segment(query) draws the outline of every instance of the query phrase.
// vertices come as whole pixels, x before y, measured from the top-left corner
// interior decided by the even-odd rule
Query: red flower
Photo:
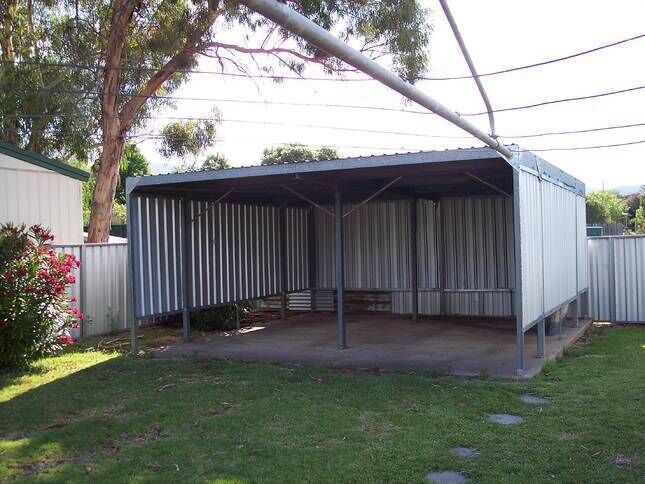
[[[37,274],[39,277],[44,278],[49,276],[49,272],[46,270],[44,269],[42,269],[38,271]]]
[[[78,329],[80,326],[79,322],[74,322],[70,324],[70,328],[74,329]]]
[[[66,278],[67,282],[71,284],[75,283],[76,281],[75,277],[72,275],[68,275]]]
[[[16,271],[17,276],[21,277],[26,275],[27,273],[27,269],[24,267],[19,267]]]
[[[77,298],[76,296],[72,296],[70,299],[70,302],[77,302]]]
[[[69,345],[73,345],[75,343],[73,339],[68,335],[60,335],[58,338],[58,339],[61,343]]]

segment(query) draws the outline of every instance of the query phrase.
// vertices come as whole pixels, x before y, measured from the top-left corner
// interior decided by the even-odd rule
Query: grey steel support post
[[[521,377],[524,373],[524,338],[523,315],[522,292],[521,247],[521,228],[520,205],[520,187],[519,170],[513,170],[513,203],[514,237],[515,273],[515,299],[516,335],[516,375]]]
[[[544,318],[537,322],[537,358],[543,358],[545,354],[545,320]]]
[[[182,204],[183,225],[181,249],[182,267],[182,296],[183,300],[182,319],[182,338],[185,343],[190,340],[190,292],[189,287],[191,275],[189,259],[189,245],[192,239],[190,236],[192,225],[189,214],[189,200],[183,197]]]
[[[438,268],[437,275],[440,292],[439,297],[439,311],[440,315],[444,316],[447,314],[446,305],[446,264],[445,231],[445,225],[443,222],[443,211],[440,200],[433,203],[435,218],[436,245],[438,254]]]
[[[281,313],[281,320],[285,321],[287,318],[287,264],[286,246],[286,206],[281,206],[279,210],[279,215],[278,219],[279,227],[279,239],[280,261],[280,285],[281,303],[280,307]]]
[[[136,297],[137,297],[135,289],[136,287],[135,278],[137,274],[134,268],[134,251],[135,239],[134,218],[131,199],[131,195],[129,191],[127,191],[126,200],[126,210],[128,237],[128,267],[131,277],[132,300],[133,308],[137,308]],[[134,316],[131,323],[131,353],[136,354],[138,353],[138,325],[139,321]],[[134,310],[132,314],[136,314],[136,310]],[[138,222],[140,223],[140,213]]]
[[[310,207],[308,217],[308,253],[309,275],[310,301],[310,311],[313,312],[316,310],[316,284],[317,278],[316,255],[315,215],[315,211],[314,207]]]
[[[343,210],[342,195],[340,189],[337,187],[334,194],[335,206],[335,263],[336,281],[337,303],[338,335],[338,349],[346,349],[346,334],[344,308],[344,271],[343,236]]]
[[[516,374],[518,377],[523,376],[524,372],[524,348],[525,344],[524,337],[524,330],[518,330],[516,334]]]
[[[418,322],[418,303],[419,299],[418,282],[418,261],[417,238],[417,199],[412,199],[410,202],[410,225],[411,229],[410,233],[411,241],[411,278],[412,300],[412,322]]]

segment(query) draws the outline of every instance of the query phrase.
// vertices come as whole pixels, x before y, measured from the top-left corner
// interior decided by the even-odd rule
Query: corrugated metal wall
[[[588,239],[589,257],[588,262],[590,297],[590,311],[593,318],[598,321],[625,322],[645,322],[645,236],[616,236],[612,237],[593,237]]]
[[[190,227],[188,232],[189,294],[192,309],[263,297],[279,293],[281,285],[280,256],[279,208],[246,204],[190,201],[187,208]],[[181,311],[183,307],[181,276],[182,272],[181,253],[184,227],[183,202],[178,199],[134,195],[131,199],[132,227],[130,231],[134,257],[136,301],[135,313],[137,318]],[[307,239],[308,209],[288,208],[285,212],[287,291],[298,291],[308,288],[308,250]]]
[[[585,217],[584,199],[571,191],[546,180],[542,180],[535,174],[523,168],[519,173],[519,189],[521,248],[522,294],[522,320],[525,328],[577,296],[576,290],[580,292],[587,288],[586,271],[578,266],[584,265],[586,233],[581,222]]]
[[[51,230],[57,244],[79,244],[83,242],[82,182],[61,174],[11,157],[0,153],[0,223],[12,222],[17,225],[24,223],[28,226],[38,224]]]
[[[130,207],[132,225],[128,228],[129,242],[133,244],[133,260],[134,314],[138,318],[179,311],[183,308],[181,277],[182,265],[181,252],[184,227],[182,214],[183,206],[182,201],[178,199],[158,197],[137,196],[131,198]]]
[[[70,286],[68,293],[78,299],[76,306],[84,312],[83,332],[84,336],[90,336],[104,334],[128,328],[133,318],[129,277],[128,276],[128,249],[127,244],[85,244],[84,246],[78,245],[55,245],[56,252],[73,253],[82,263],[81,268],[75,271],[76,282]],[[80,336],[80,329],[73,332],[74,337]]]
[[[450,314],[512,316],[512,289],[514,285],[514,249],[512,222],[512,200],[500,197],[447,199],[436,202],[419,199],[417,209],[418,228],[419,310],[421,314],[441,314],[441,289],[445,288],[445,313]],[[345,231],[344,244],[346,267],[346,290],[359,289],[392,290],[392,312],[411,313],[411,288],[410,201],[372,201],[345,218]],[[334,222],[331,216],[316,210],[317,272],[317,283],[320,288],[334,288]],[[443,259],[446,269],[444,275],[439,272],[439,259]],[[354,207],[350,205],[345,207],[346,212]]]

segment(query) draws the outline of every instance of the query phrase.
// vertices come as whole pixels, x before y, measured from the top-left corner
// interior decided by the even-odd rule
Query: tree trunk
[[[124,147],[124,141],[122,137],[108,136],[104,132],[102,147],[103,148],[100,160],[100,166],[96,178],[96,182],[92,199],[91,209],[87,241],[93,243],[108,241],[115,193],[119,175],[119,169]]]
[[[120,85],[121,69],[127,30],[132,18],[132,14],[141,0],[117,0],[114,2],[109,35],[105,53],[105,67],[103,75],[103,83],[101,99],[102,111],[102,150],[99,169],[96,175],[96,185],[93,193],[87,241],[93,243],[108,241],[113,203],[119,172],[119,168],[124,146],[124,135],[118,107],[118,96]]]

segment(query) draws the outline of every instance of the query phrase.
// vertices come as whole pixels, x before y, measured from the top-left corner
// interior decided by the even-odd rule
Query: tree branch
[[[209,11],[206,24],[203,28],[194,30],[188,37],[182,49],[178,52],[158,71],[150,78],[140,91],[125,104],[121,110],[119,117],[123,120],[121,124],[120,134],[124,135],[130,127],[136,114],[147,100],[150,97],[161,87],[163,83],[173,75],[195,55],[197,49],[200,45],[201,38],[204,34],[213,24],[219,14],[218,10],[214,9]]]

